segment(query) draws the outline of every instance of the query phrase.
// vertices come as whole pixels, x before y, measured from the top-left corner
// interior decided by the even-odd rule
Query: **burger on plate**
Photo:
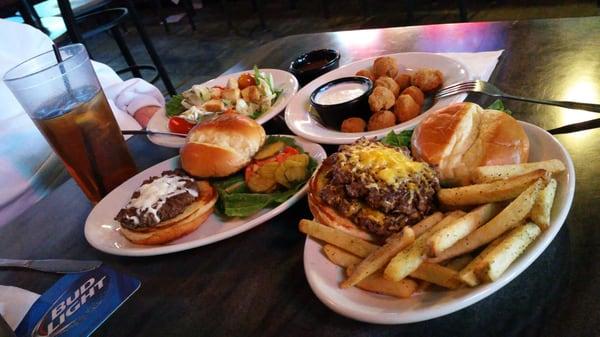
[[[368,240],[377,241],[418,222],[433,211],[436,192],[439,188],[439,182],[435,172],[427,163],[413,161],[407,149],[384,145],[379,141],[362,138],[352,144],[341,146],[339,151],[328,157],[310,181],[308,197],[310,210],[317,221],[341,229]]]
[[[188,134],[186,141],[180,151],[182,168],[190,175],[201,178],[218,177],[226,177],[239,171],[250,163],[253,157],[265,142],[266,136],[264,129],[253,119],[237,113],[225,113],[195,126]]]
[[[515,164],[527,162],[529,153],[529,140],[523,128],[515,119],[505,112],[494,110],[485,110],[473,103],[464,102],[451,105],[428,115],[415,129],[411,139],[412,154],[418,160],[424,161],[434,166],[437,170],[443,183],[453,185],[464,185],[469,184],[472,170],[479,166],[511,164]]]
[[[216,190],[206,181],[196,181],[180,169],[173,171],[165,171],[161,175],[149,178],[135,191],[127,205],[119,212],[115,218],[121,226],[120,233],[133,243],[151,245],[163,244],[181,237],[197,229],[212,213],[218,196]]]

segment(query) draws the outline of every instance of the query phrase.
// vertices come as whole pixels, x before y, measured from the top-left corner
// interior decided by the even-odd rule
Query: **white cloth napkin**
[[[470,76],[473,79],[478,79],[486,81],[489,79],[498,62],[500,56],[504,50],[500,50],[496,51],[483,52],[471,53],[438,53],[441,55],[446,56],[460,62],[469,70]]]
[[[21,288],[10,286],[4,286],[0,285],[0,314],[14,331],[27,312],[40,295]]]

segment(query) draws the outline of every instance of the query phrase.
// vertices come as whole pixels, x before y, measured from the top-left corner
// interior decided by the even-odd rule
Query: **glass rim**
[[[19,68],[32,61],[45,55],[50,53],[54,53],[54,50],[50,50],[45,52],[44,52],[23,61],[8,70],[4,75],[2,79],[5,82],[10,82],[27,78],[41,73],[48,70],[59,66],[70,60],[79,54],[73,54],[62,60],[62,62],[58,62],[54,64],[51,64],[35,71],[27,74],[13,77],[10,76],[11,73]],[[79,43],[64,46],[59,48],[59,50],[65,50],[75,48],[81,48],[84,52],[85,50],[84,44]],[[76,65],[72,68],[76,68],[80,65]],[[82,63],[86,61],[83,59]],[[90,59],[87,56],[86,59]]]

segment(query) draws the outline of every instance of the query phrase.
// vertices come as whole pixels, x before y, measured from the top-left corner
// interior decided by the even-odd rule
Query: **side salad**
[[[178,95],[172,97],[166,105],[166,114],[169,119],[169,130],[173,132],[186,133],[196,124],[204,120],[223,113],[239,113],[255,119],[270,109],[282,93],[281,89],[276,88],[272,74],[260,71],[256,65],[252,72],[242,74],[237,78],[230,78],[225,86],[214,86],[210,87],[199,85],[194,85],[189,89]]]
[[[211,182],[218,192],[219,196],[217,207],[218,212],[225,216],[232,217],[244,217],[249,216],[265,208],[275,206],[284,202],[297,192],[308,180],[318,165],[316,161],[306,153],[295,143],[293,138],[278,136],[269,136],[261,149],[257,153],[252,161],[244,171],[229,177]]]

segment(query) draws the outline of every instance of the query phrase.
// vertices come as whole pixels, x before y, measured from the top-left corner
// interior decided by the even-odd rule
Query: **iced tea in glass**
[[[6,73],[4,81],[57,154],[61,158],[70,174],[76,181],[91,202],[98,203],[106,194],[136,173],[137,169],[124,140],[117,123],[96,76],[84,46],[79,43],[61,48],[62,62],[57,62],[55,55],[52,51],[35,57],[20,64]]]

